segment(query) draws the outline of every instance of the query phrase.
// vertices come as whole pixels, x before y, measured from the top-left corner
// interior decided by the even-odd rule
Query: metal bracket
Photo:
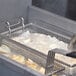
[[[51,72],[53,71],[54,66],[55,54],[54,52],[50,51],[48,53],[46,65],[45,72],[46,75],[51,76]]]
[[[57,63],[55,61],[55,54],[57,53],[65,55],[69,53],[69,52],[66,51],[62,49],[54,49],[48,52],[46,64],[45,73],[47,76],[51,76],[56,73],[61,72],[65,69],[61,64],[61,66]],[[55,64],[57,67],[55,71]],[[58,68],[59,67],[61,68]]]

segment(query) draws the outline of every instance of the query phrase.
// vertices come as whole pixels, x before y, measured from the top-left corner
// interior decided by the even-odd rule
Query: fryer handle
[[[12,24],[12,26],[9,21],[6,22],[8,30],[9,30],[9,33],[11,36],[12,32],[12,27],[13,27],[20,24],[22,25],[22,30],[24,31],[25,24],[24,23],[24,18],[22,16],[16,24]]]

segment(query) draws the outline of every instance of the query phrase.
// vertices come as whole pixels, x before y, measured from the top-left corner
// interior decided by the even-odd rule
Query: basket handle
[[[9,34],[11,35],[12,33],[12,29],[13,31],[12,27],[13,27],[20,24],[22,25],[22,29],[23,31],[25,26],[24,23],[24,18],[22,16],[17,23],[11,25],[9,21],[6,22],[8,30],[9,30]]]

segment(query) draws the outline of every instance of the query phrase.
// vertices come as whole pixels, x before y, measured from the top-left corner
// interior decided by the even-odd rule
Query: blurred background
[[[32,4],[38,7],[49,11],[64,17],[74,20],[76,20],[76,0],[32,0]]]

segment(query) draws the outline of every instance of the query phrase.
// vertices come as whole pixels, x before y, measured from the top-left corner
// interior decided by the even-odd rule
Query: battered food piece
[[[22,64],[26,65],[32,69],[37,71],[43,74],[45,73],[45,69],[37,64],[37,63],[34,62],[30,59],[26,59],[21,55],[16,55],[14,54],[8,57]]]
[[[45,73],[45,68],[42,67],[36,63],[29,59],[25,61],[25,64],[29,67],[43,74]]]
[[[25,64],[25,57],[21,55],[17,55],[13,54],[8,57],[22,64]]]
[[[8,46],[4,45],[1,45],[0,50],[0,54],[2,54],[8,57],[11,52],[11,50]]]
[[[37,71],[43,74],[45,73],[45,69],[37,64],[37,63],[34,62],[30,59],[25,59],[25,57],[24,56],[11,53],[10,54],[8,53],[6,54],[5,55],[5,56],[10,55],[8,57],[13,60],[14,60],[22,64],[26,65],[32,69]]]
[[[10,53],[11,51],[9,47],[5,45],[1,45],[0,50],[0,52]]]

